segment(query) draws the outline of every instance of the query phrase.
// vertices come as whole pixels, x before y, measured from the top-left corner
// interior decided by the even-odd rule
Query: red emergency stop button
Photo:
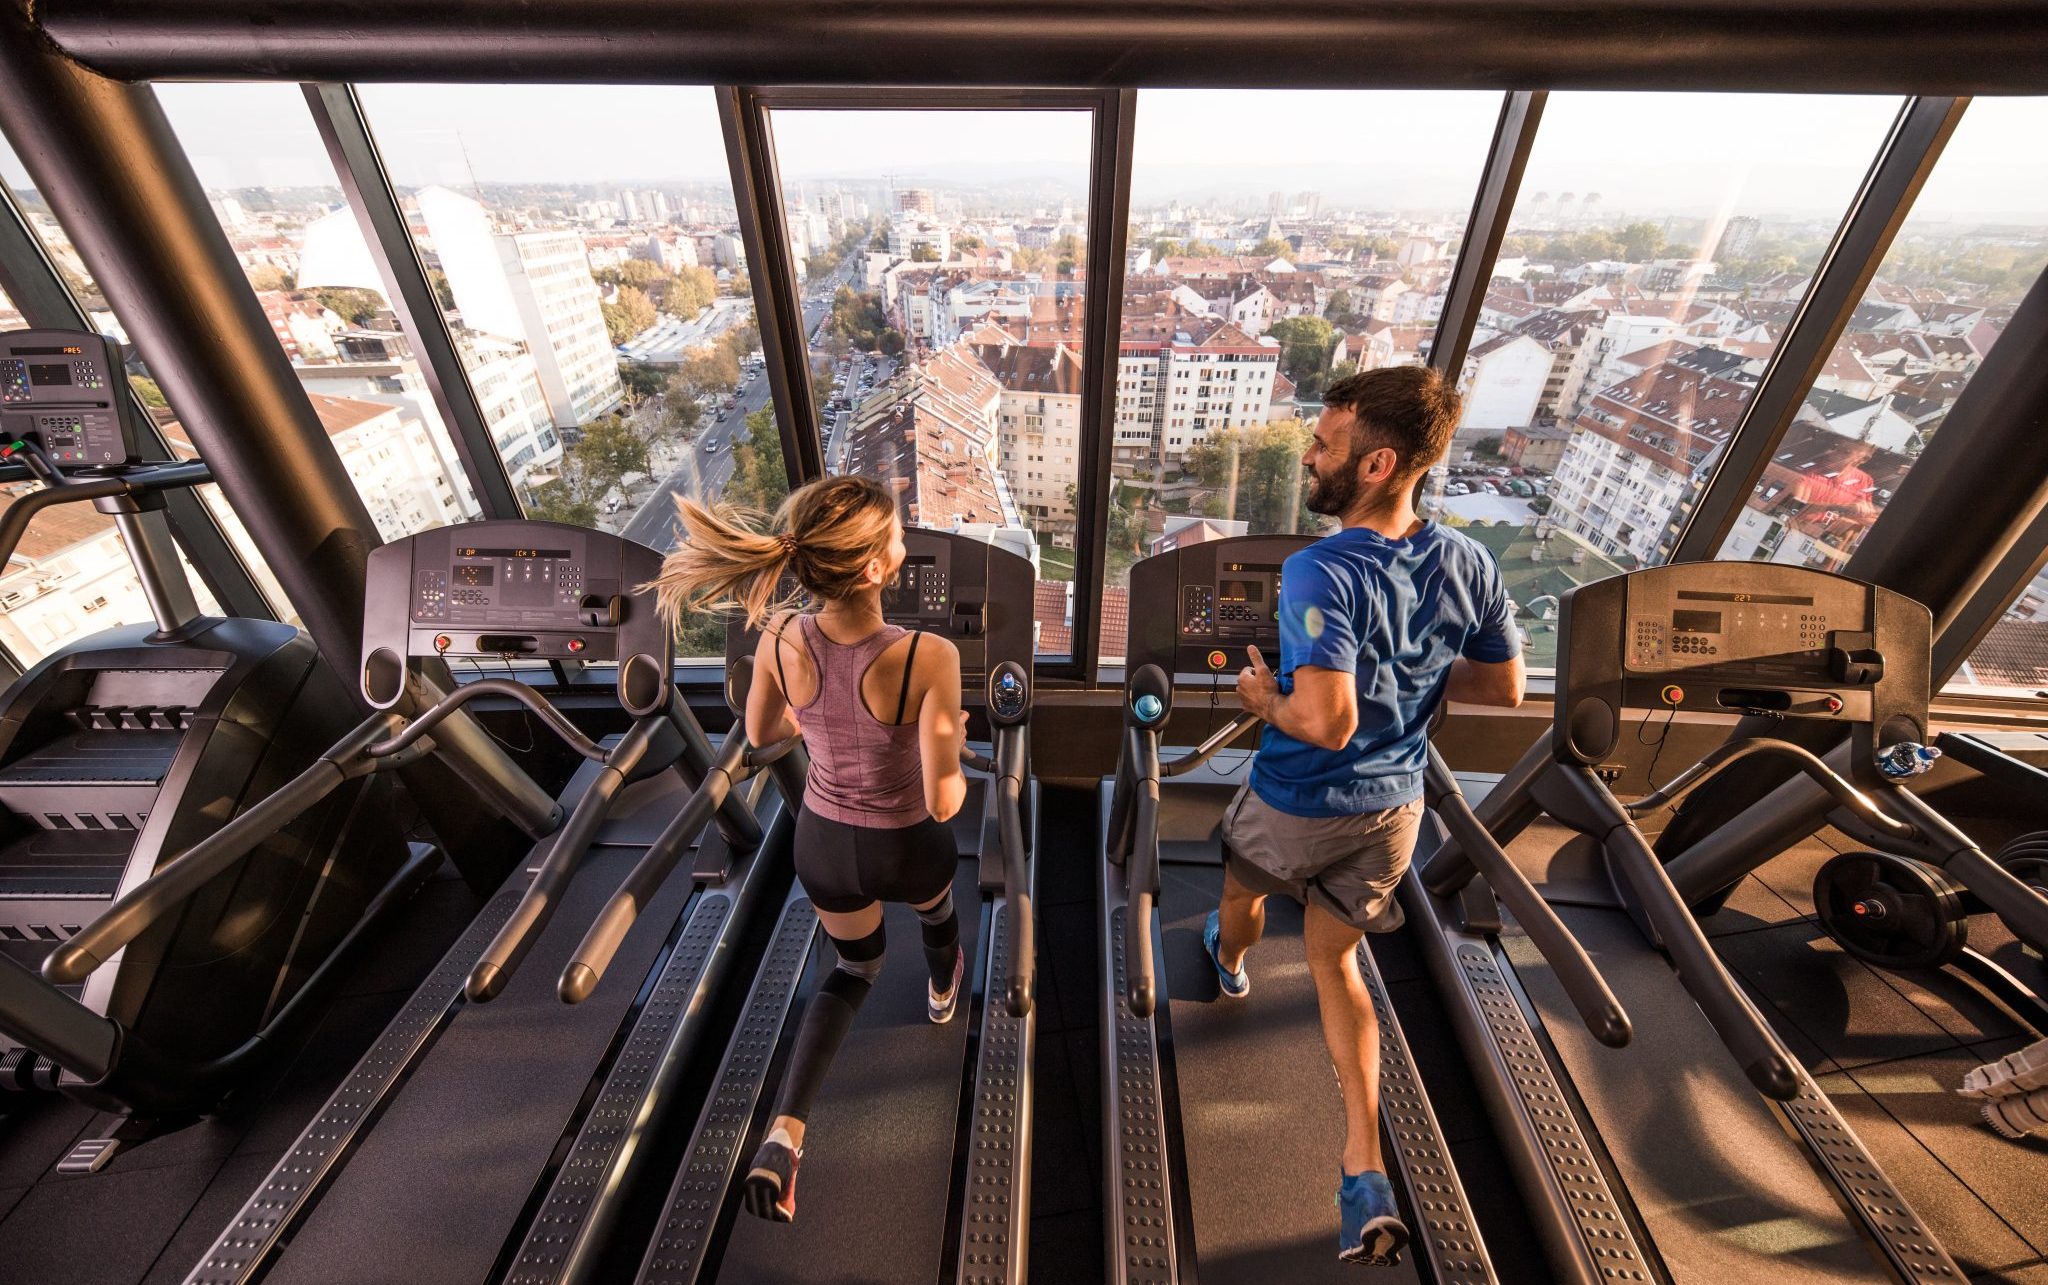
[[[452,639],[446,634],[435,635],[434,644],[437,651],[446,652],[452,645]]]
[[[1662,690],[1661,695],[1666,704],[1676,706],[1682,703],[1686,697],[1682,687],[1674,684],[1665,686]]]
[[[583,652],[586,647],[586,642],[581,638],[572,638],[566,642],[566,649],[572,654],[577,654]]]
[[[1828,713],[1840,713],[1844,708],[1844,702],[1838,697],[1830,695],[1824,698],[1822,704]]]
[[[1216,649],[1208,653],[1207,661],[1211,670],[1221,670],[1228,665],[1228,655],[1222,649]]]

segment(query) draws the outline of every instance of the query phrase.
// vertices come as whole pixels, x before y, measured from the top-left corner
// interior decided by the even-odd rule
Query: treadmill
[[[950,1024],[929,1023],[917,920],[906,906],[886,907],[889,956],[827,1078],[809,1119],[795,1223],[786,1226],[748,1217],[739,1208],[746,1166],[764,1133],[802,1010],[798,998],[821,982],[835,958],[799,885],[791,885],[733,1036],[689,1140],[636,1279],[645,1282],[937,1281],[1021,1285],[1027,1274],[1034,1038],[1032,900],[1037,791],[1029,778],[1030,669],[1034,650],[1032,565],[986,542],[953,533],[909,528],[904,568],[882,601],[889,622],[949,637],[960,650],[965,701],[980,701],[993,733],[989,750],[968,746],[969,793],[953,824],[961,858],[954,888],[970,990]],[[754,636],[733,632],[728,656],[751,655]]]
[[[1497,783],[1470,777],[1476,808],[1441,760],[1432,756],[1427,790],[1432,809],[1403,895],[1470,1061],[1506,1071],[1487,1103],[1498,1132],[1534,1141],[1516,1172],[1559,1280],[1953,1282],[1965,1276],[1715,954],[1637,821],[1750,753],[1812,754],[1760,737],[1705,760],[1647,798],[1622,805],[1609,790],[1610,763],[1629,716],[1709,709],[1882,726],[1909,710],[1910,664],[1884,675],[1871,637],[1894,628],[1905,600],[1853,581],[1792,567],[1707,562],[1653,568],[1574,588],[1562,601],[1555,725]],[[1472,860],[1497,862],[1504,851],[1590,951],[1643,1032],[1626,1050],[1594,1048],[1572,1021],[1557,974],[1537,955],[1518,915],[1500,911]],[[1857,788],[1840,781],[1844,811],[1868,808]]]
[[[1258,720],[1241,714],[1183,755],[1162,759],[1159,744],[1179,691],[1215,694],[1251,644],[1278,657],[1277,607],[1284,559],[1312,542],[1298,537],[1252,536],[1208,542],[1159,554],[1133,566],[1124,741],[1115,778],[1102,785],[1100,934],[1107,1280],[1126,1283],[1355,1280],[1358,1269],[1337,1259],[1328,1197],[1343,1114],[1300,944],[1300,909],[1283,897],[1268,898],[1265,939],[1252,957],[1253,993],[1245,1002],[1222,1002],[1199,932],[1222,887],[1221,820],[1250,770],[1250,757],[1222,750]],[[1435,1108],[1369,936],[1357,956],[1380,1032],[1382,1141],[1388,1173],[1412,1235],[1408,1252],[1382,1279],[1482,1283],[1499,1279]],[[1527,911],[1571,988],[1582,1021],[1605,1044],[1627,1043],[1630,1023],[1584,954],[1502,861],[1493,873]]]
[[[423,757],[444,757],[461,770],[462,706],[482,697],[521,704],[537,734],[553,735],[584,761],[557,799],[520,773],[494,783],[498,804],[546,835],[516,867],[187,1276],[189,1283],[546,1280],[585,1267],[614,1245],[625,1201],[716,1017],[714,999],[761,912],[780,898],[787,865],[768,859],[762,826],[788,825],[767,778],[735,792],[763,768],[787,781],[801,770],[800,751],[788,744],[753,751],[736,731],[715,751],[671,681],[670,634],[645,586],[659,570],[660,554],[610,534],[547,522],[493,521],[427,531],[376,549],[369,562],[362,689],[377,713],[327,754],[334,776],[371,775]],[[508,678],[483,678],[441,695],[422,674],[423,661],[513,657],[616,664],[615,697],[633,722],[626,733],[595,744],[534,688]],[[623,878],[688,861],[688,877],[664,881],[616,943],[602,982],[566,976],[585,929]]]

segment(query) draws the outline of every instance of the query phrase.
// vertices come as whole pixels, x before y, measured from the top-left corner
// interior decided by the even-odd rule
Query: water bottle
[[[1885,776],[1898,781],[1928,772],[1942,755],[1942,750],[1913,742],[1898,742],[1883,748],[1877,753],[1877,765]]]

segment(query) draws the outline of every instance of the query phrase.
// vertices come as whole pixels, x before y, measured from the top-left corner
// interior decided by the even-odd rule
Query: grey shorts
[[[1339,919],[1365,931],[1390,933],[1405,922],[1394,893],[1411,860],[1424,805],[1421,799],[1382,811],[1331,818],[1306,818],[1284,813],[1265,803],[1248,784],[1241,788],[1225,815],[1222,829],[1228,870],[1238,883],[1257,894],[1283,893],[1305,904],[1313,903]]]

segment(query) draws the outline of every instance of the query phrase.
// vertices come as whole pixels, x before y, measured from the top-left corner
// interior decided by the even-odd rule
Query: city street
[[[771,404],[770,387],[765,372],[756,372],[746,383],[733,410],[708,420],[677,466],[637,507],[619,531],[622,536],[664,551],[672,545],[676,495],[715,496],[721,494],[733,471],[732,450],[734,436],[744,433],[746,416]],[[809,335],[828,313],[833,291],[845,281],[853,265],[851,261],[807,293],[804,308],[805,333]]]

